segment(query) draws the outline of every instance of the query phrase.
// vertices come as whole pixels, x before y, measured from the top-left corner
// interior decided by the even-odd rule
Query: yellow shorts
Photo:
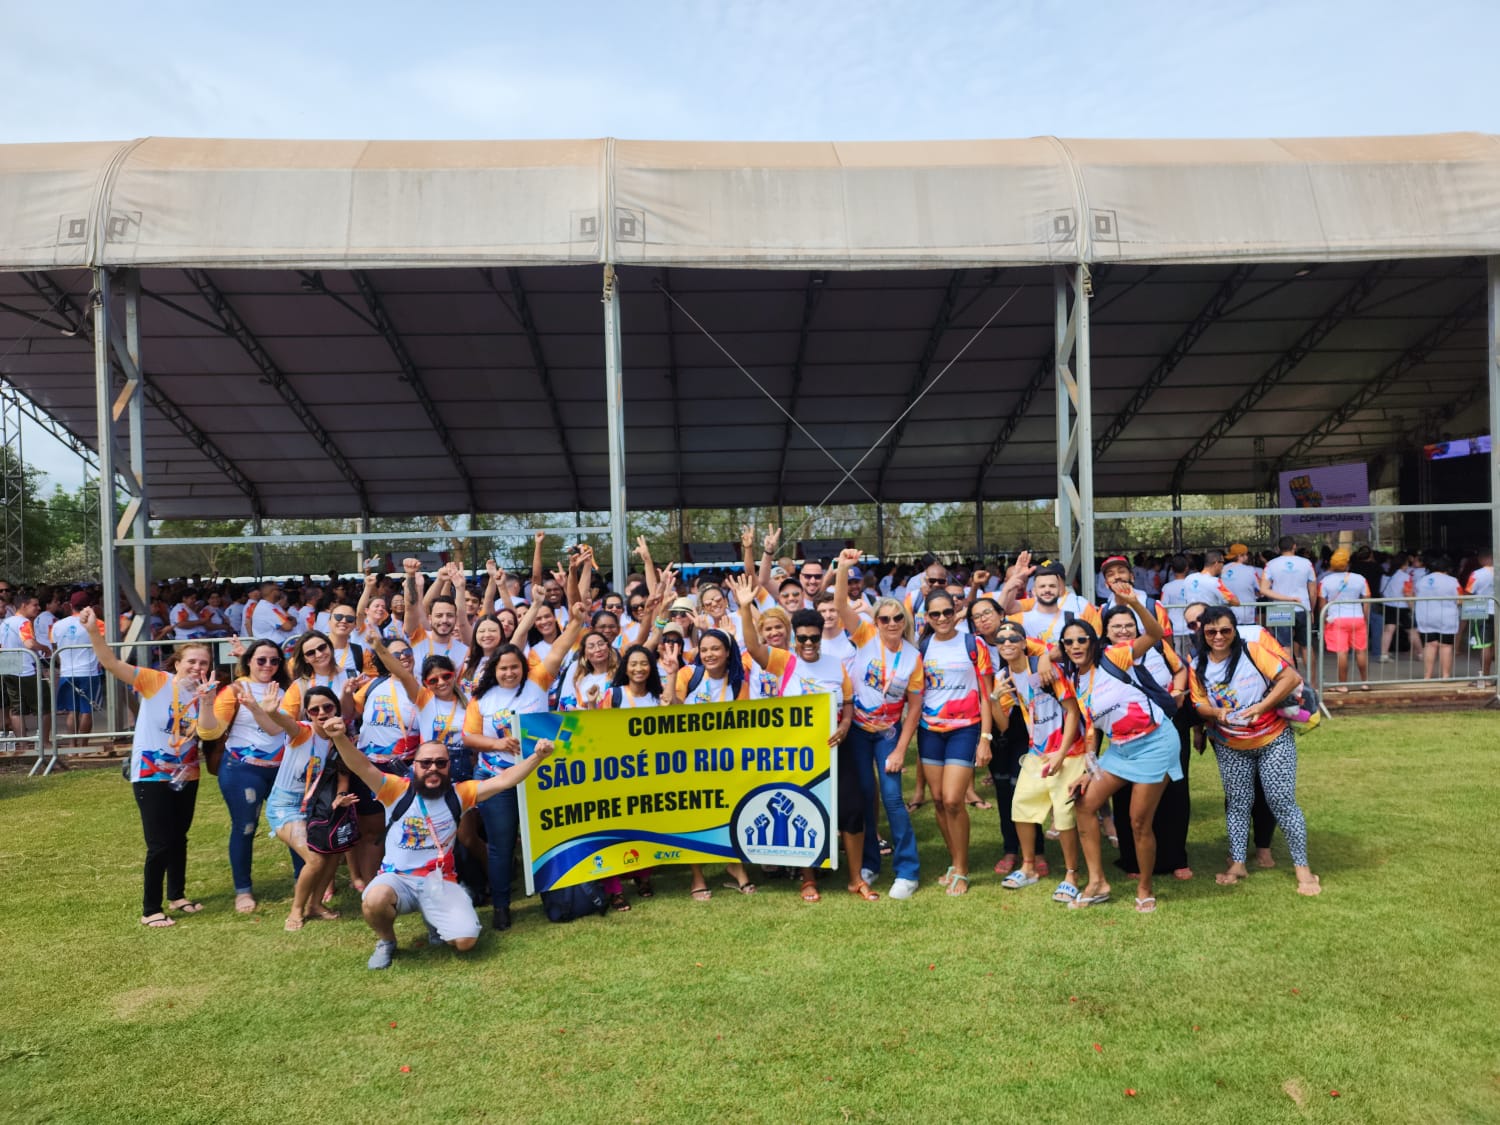
[[[1053,827],[1059,831],[1076,828],[1075,804],[1069,803],[1068,789],[1085,773],[1085,757],[1081,755],[1064,759],[1061,769],[1046,778],[1042,776],[1043,757],[1028,753],[1023,761],[1021,772],[1014,789],[1011,814],[1013,821],[1040,824],[1045,822],[1048,811],[1053,813]]]

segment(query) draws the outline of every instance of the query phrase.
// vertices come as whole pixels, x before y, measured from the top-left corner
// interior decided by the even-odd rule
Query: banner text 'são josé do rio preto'
[[[557,749],[521,787],[520,810],[528,894],[610,876],[628,877],[656,865],[742,861],[765,865],[830,868],[836,866],[836,755],[828,744],[830,698],[820,695],[690,706],[608,709],[520,715],[522,752],[529,756],[539,738],[552,738]]]

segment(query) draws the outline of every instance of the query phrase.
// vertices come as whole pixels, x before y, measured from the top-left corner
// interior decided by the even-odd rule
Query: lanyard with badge
[[[886,677],[886,659],[887,649],[884,642],[880,642],[880,666],[877,675],[880,685],[880,694],[882,698],[890,698],[890,689],[899,671],[899,666],[905,651],[904,646],[897,651],[895,659],[891,666],[890,676]]]

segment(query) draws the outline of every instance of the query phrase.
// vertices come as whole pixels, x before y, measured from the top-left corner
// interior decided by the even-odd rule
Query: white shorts
[[[434,928],[445,942],[465,938],[477,938],[481,930],[479,918],[468,895],[458,883],[445,880],[413,877],[389,872],[381,872],[367,884],[364,895],[380,885],[395,889],[397,914],[420,912],[426,922]]]

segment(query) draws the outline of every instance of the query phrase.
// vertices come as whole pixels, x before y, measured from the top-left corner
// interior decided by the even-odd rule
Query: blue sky
[[[1500,3],[1319,0],[1203,3],[1131,2],[764,2],[596,4],[262,2],[242,7],[197,3],[55,5],[1,0],[0,66],[11,94],[0,120],[0,143],[110,139],[149,135],[366,138],[510,138],[614,136],[651,139],[850,140],[1032,136],[1115,137],[1288,136],[1480,131],[1500,133],[1500,102],[1493,81]],[[26,456],[71,486],[78,472],[45,435],[32,432]]]

